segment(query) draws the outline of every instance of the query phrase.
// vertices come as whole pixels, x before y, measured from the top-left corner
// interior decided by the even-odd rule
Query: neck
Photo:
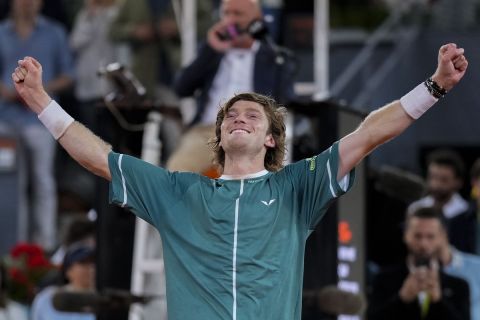
[[[265,170],[264,161],[264,154],[262,155],[251,156],[238,154],[239,155],[225,155],[225,163],[223,173],[224,175],[228,175],[234,177],[240,177],[246,175],[256,173]]]
[[[452,198],[454,194],[451,194],[450,196],[443,199],[434,199],[434,206],[440,209],[442,209]]]
[[[84,292],[94,291],[94,288],[90,286],[86,286],[81,284],[75,283],[70,283],[65,286],[65,289],[69,291]]]
[[[22,37],[26,37],[30,34],[34,27],[35,23],[35,17],[23,16],[18,16],[18,15],[14,17],[14,21],[15,29],[20,36]]]
[[[233,45],[234,48],[243,49],[249,49],[253,46],[254,40],[254,39],[250,37],[246,37],[246,38],[239,41]]]

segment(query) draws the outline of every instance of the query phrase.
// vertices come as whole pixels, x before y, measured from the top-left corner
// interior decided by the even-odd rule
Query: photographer
[[[368,319],[372,320],[379,319],[388,319],[393,320],[398,319],[449,320],[456,319],[461,320],[470,319],[469,300],[469,288],[467,283],[463,280],[446,274],[442,271],[438,262],[438,256],[441,244],[446,232],[445,222],[442,213],[431,207],[419,209],[407,217],[404,235],[404,239],[408,252],[406,264],[382,272],[374,280],[372,292],[369,302]]]

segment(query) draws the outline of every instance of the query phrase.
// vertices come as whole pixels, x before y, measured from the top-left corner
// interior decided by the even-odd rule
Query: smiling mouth
[[[247,130],[243,129],[234,129],[230,131],[230,134],[237,133],[235,132],[244,133],[251,133]]]

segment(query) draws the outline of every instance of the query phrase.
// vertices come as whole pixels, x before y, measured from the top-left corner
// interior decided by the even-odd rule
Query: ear
[[[265,139],[265,141],[264,145],[268,148],[274,148],[276,145],[276,143],[272,135],[273,134],[268,134]]]

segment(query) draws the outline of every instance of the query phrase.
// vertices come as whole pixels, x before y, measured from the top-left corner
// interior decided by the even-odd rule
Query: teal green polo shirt
[[[163,243],[168,311],[170,319],[188,320],[199,319],[205,320],[224,319],[244,320],[259,319],[286,320],[301,319],[301,309],[304,255],[306,239],[334,200],[345,192],[336,180],[339,161],[337,142],[320,155],[288,165],[278,172],[263,171],[242,179],[230,179],[226,177],[212,179],[193,173],[170,172],[130,156],[114,153],[109,153],[109,165],[112,178],[110,189],[111,202],[126,208],[155,227],[160,233]],[[350,188],[354,179],[354,171],[349,174],[346,190]]]

